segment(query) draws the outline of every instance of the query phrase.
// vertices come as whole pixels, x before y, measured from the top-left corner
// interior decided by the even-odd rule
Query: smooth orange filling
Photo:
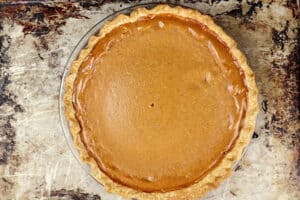
[[[247,88],[244,81],[244,74],[231,54],[229,48],[213,33],[205,26],[194,20],[170,15],[158,15],[140,18],[137,22],[125,24],[116,28],[99,41],[79,69],[75,83],[74,98],[74,104],[76,115],[81,127],[81,139],[90,155],[94,158],[102,171],[113,180],[129,187],[146,192],[175,190],[192,184],[198,181],[221,160],[234,143],[239,134],[247,104]]]

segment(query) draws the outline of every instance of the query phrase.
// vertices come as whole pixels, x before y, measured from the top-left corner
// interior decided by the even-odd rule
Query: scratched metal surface
[[[78,41],[90,28],[105,16],[125,7],[139,3],[145,3],[150,1],[132,1],[122,2],[98,1],[70,3],[40,3],[31,1],[24,4],[10,2],[0,3],[0,199],[69,199],[116,200],[122,198],[107,193],[82,169],[67,145],[60,126],[58,105],[59,89],[65,62]],[[220,188],[208,194],[204,199],[209,200],[253,200],[300,200],[300,174],[299,145],[300,141],[299,106],[299,66],[297,22],[299,18],[296,1],[244,1],[230,0],[226,1],[202,0],[180,2],[212,16],[221,27],[237,41],[239,47],[246,55],[256,75],[260,93],[259,97],[260,111],[252,141],[245,155],[229,179],[222,184]]]

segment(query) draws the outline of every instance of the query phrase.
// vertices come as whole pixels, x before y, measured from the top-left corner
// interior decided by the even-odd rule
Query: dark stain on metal
[[[267,130],[271,129],[270,128],[270,123],[268,119],[266,117],[265,119],[264,128]]]
[[[2,178],[2,181],[7,184],[7,185],[12,186],[14,183],[5,178]]]
[[[255,131],[252,136],[253,139],[255,139],[259,137],[259,136]]]
[[[7,94],[5,93],[6,87],[10,82],[9,77],[9,75],[5,73],[3,73],[2,75],[1,73],[0,86],[0,106],[2,106],[4,104],[12,104],[13,100],[10,98],[9,94]]]
[[[246,14],[248,16],[256,15],[257,13],[256,9],[261,9],[263,5],[262,1],[252,2],[247,1],[247,4],[250,5],[250,8]]]
[[[298,19],[300,12],[299,13],[299,8],[300,6],[298,2],[297,1],[299,0],[290,0],[286,2],[288,8],[289,7],[291,10],[292,8],[293,17],[296,19]]]
[[[39,53],[38,52],[38,57],[42,60],[44,60],[44,56],[43,58],[42,55]]]
[[[244,20],[241,24],[247,29],[254,31],[256,30],[257,26],[258,25],[249,20]]]
[[[98,195],[87,193],[86,193],[79,189],[75,190],[71,190],[62,189],[58,190],[52,190],[50,195],[51,199],[59,199],[63,198],[64,199],[81,200],[101,200],[101,197]]]
[[[107,1],[109,0],[93,0],[89,1],[80,1],[79,4],[83,9],[88,9],[97,8],[101,6],[106,3],[112,2],[111,0]]]
[[[8,50],[11,44],[11,38],[7,35],[0,35],[0,52],[1,56],[0,59],[0,63],[2,63],[0,67],[5,67],[4,64],[7,64],[9,61],[8,55],[6,53]],[[3,29],[1,25],[0,26],[0,32]],[[1,89],[0,91],[1,93]]]
[[[50,68],[55,68],[59,66],[58,60],[59,56],[59,53],[55,51],[53,52],[51,52],[50,55],[48,65]]]
[[[252,2],[246,1],[247,2],[243,2],[249,6],[249,7],[248,11],[245,13],[243,13],[242,1],[241,3],[240,1],[237,7],[237,8],[223,14],[225,14],[236,18],[239,17],[243,17],[243,18],[241,19],[246,20],[246,18],[244,18],[245,17],[249,18],[257,14],[257,13],[256,9],[261,9],[263,5],[263,2],[261,1]]]
[[[278,82],[279,86],[283,88],[283,93],[280,97],[275,99],[276,105],[281,105],[281,109],[276,108],[274,113],[272,114],[271,121],[272,130],[274,130],[274,135],[279,136],[283,136],[285,135],[289,137],[293,132],[299,132],[299,130],[295,124],[299,123],[299,116],[300,118],[299,111],[299,64],[297,56],[298,52],[298,46],[297,43],[291,54],[287,56],[287,59],[283,63],[274,61],[273,64],[272,70],[280,82]],[[293,126],[293,130],[289,129]],[[300,140],[300,134],[299,137]]]
[[[24,112],[25,110],[23,106],[19,104],[18,104],[14,107],[14,111],[17,113],[18,112]]]
[[[1,186],[0,191],[4,192],[4,193],[8,191],[12,190],[12,189],[14,186],[15,185],[13,181],[3,177],[3,178],[0,179],[0,182]]]
[[[59,34],[63,33],[60,29],[61,26],[65,25],[66,19],[71,17],[76,18],[87,18],[80,14],[80,8],[77,4],[68,2],[56,2],[51,4],[51,2],[38,2],[32,3],[28,2],[25,4],[7,4],[0,6],[0,18],[7,18],[11,19],[15,22],[23,26],[23,30],[24,34],[31,34],[34,36],[40,36],[45,35],[52,31],[55,31]]]
[[[114,0],[116,1],[110,0],[97,0],[85,1],[81,0],[80,2],[79,0],[79,4],[83,9],[87,9],[90,10],[99,8],[105,4],[108,3],[117,3],[115,2],[124,3],[137,3],[137,4],[142,2],[142,0]],[[200,2],[209,4],[210,5],[217,4],[222,1],[220,0],[203,0]],[[162,2],[163,3],[175,4],[183,1],[177,0],[167,0]],[[184,3],[196,3],[200,1],[194,0],[185,0]],[[120,4],[120,7],[122,7],[122,4]],[[158,2],[152,2],[155,3],[160,3]],[[148,7],[146,4],[145,7]]]
[[[12,125],[12,121],[15,120],[14,114],[19,113],[26,111],[25,110],[22,105],[18,104],[16,100],[18,96],[11,91],[9,91],[8,86],[11,82],[9,73],[7,71],[9,67],[10,59],[7,52],[11,45],[11,38],[7,35],[0,35],[0,93],[0,110],[5,107],[9,107],[16,112],[8,115],[4,113],[0,117],[0,165],[6,164],[9,160],[9,158],[15,150],[15,140],[16,130]],[[2,29],[2,25],[0,22],[0,30]]]
[[[238,171],[242,169],[241,165],[238,164],[235,168],[234,171]]]
[[[237,196],[237,194],[231,190],[230,189],[230,193],[234,196]]]
[[[285,26],[283,30],[276,30],[274,27],[272,30],[272,38],[274,42],[275,45],[280,46],[280,49],[283,50],[284,48],[285,41],[289,39],[288,36],[287,31],[288,33],[289,25],[289,21],[287,21]]]
[[[1,140],[0,145],[0,165],[6,164],[8,161],[9,157],[13,152],[15,149],[15,133],[16,135],[15,128],[11,125],[11,121],[14,120],[13,114],[8,116],[6,116],[5,119],[1,118],[0,121],[0,129],[2,132],[0,136]]]
[[[37,36],[37,41],[33,41],[33,44],[37,51],[38,52],[44,51],[42,50],[48,51],[49,49],[48,40],[47,42],[46,36],[39,36],[38,38]],[[42,60],[44,59],[39,52],[38,55]]]
[[[39,37],[41,47],[45,50],[49,50],[49,47],[46,39],[45,36],[40,36],[42,37]]]
[[[263,100],[261,104],[261,106],[262,110],[266,113],[268,110],[268,101],[267,100]]]

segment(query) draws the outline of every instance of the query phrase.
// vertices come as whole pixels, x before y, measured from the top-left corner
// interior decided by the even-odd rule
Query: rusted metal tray
[[[72,3],[68,2],[33,1],[5,2],[0,3],[0,199],[104,199],[111,200],[122,199],[116,195],[106,193],[101,186],[83,170],[69,149],[60,125],[59,110],[59,97],[60,85],[66,62],[74,48],[87,31],[104,18],[118,10],[139,4],[157,1],[80,1]],[[223,183],[220,188],[208,194],[204,199],[217,200],[234,200],[238,199],[247,200],[257,199],[268,200],[300,200],[300,171],[299,146],[300,142],[299,101],[299,37],[298,26],[299,14],[297,1],[273,1],[203,0],[201,1],[159,1],[192,7],[204,13],[211,15],[224,30],[237,41],[239,47],[246,55],[250,64],[256,75],[260,93],[259,98],[260,110],[255,131],[247,152],[228,180]]]

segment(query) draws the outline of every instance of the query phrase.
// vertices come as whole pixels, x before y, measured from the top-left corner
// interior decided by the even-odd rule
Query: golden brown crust
[[[130,198],[136,198],[141,200],[184,199],[191,199],[203,196],[207,192],[217,187],[224,179],[230,175],[232,164],[240,158],[243,150],[248,144],[254,130],[256,115],[258,111],[257,96],[258,92],[256,87],[254,74],[248,65],[245,56],[238,50],[235,42],[228,36],[224,32],[219,26],[217,26],[209,16],[203,15],[194,10],[180,7],[176,7],[172,8],[167,5],[159,5],[150,10],[144,8],[140,8],[132,12],[129,16],[121,14],[111,21],[107,22],[101,29],[98,35],[91,37],[86,48],[81,51],[77,59],[72,63],[69,74],[66,80],[64,100],[65,106],[65,115],[69,123],[71,132],[76,146],[80,153],[81,159],[90,165],[93,176],[102,184],[108,192],[116,193],[122,196]],[[73,105],[73,84],[77,74],[78,68],[97,42],[113,29],[123,24],[137,21],[140,17],[144,17],[150,15],[156,15],[158,14],[171,14],[196,20],[205,25],[213,32],[217,34],[221,40],[225,42],[245,74],[245,79],[248,89],[248,95],[247,97],[248,107],[245,114],[244,125],[241,130],[239,137],[230,151],[224,156],[223,160],[202,179],[196,183],[188,187],[173,191],[163,193],[159,192],[148,193],[135,190],[117,183],[112,180],[100,170],[95,160],[89,156],[80,138],[80,127],[75,115],[75,111]]]

